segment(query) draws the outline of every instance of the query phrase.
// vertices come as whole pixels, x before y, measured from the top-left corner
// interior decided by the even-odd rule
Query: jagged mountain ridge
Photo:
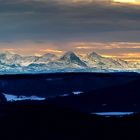
[[[89,54],[88,54],[86,58],[85,59],[89,66],[89,67],[94,65],[96,67],[109,69],[110,68],[129,68],[129,64],[125,61],[120,59],[115,59],[102,57],[102,56],[94,52],[93,52]]]
[[[55,54],[48,53],[41,56],[22,56],[18,54],[7,52],[4,53],[0,53],[0,72],[52,72],[66,71],[64,72],[71,71],[89,71],[89,72],[93,71],[106,70],[104,71],[117,70],[127,70],[135,68],[136,66],[134,67],[127,62],[123,60],[119,59],[107,58],[100,55],[94,52],[93,52],[89,54],[85,55],[85,57],[82,57],[73,52],[70,51],[60,56],[55,55]]]

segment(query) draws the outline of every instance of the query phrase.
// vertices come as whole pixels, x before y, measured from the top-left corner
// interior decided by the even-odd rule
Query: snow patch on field
[[[73,93],[74,95],[78,95],[84,93],[81,91],[74,91]]]
[[[10,102],[16,101],[29,100],[45,100],[45,98],[34,96],[28,96],[30,97],[20,95],[20,96],[9,94],[7,94],[3,93],[3,94],[5,97],[7,101],[12,101]]]
[[[70,95],[71,94],[62,94],[64,95],[60,95],[60,97],[66,97]]]
[[[97,113],[92,113],[90,114],[94,114],[102,116],[120,116],[131,115],[135,113],[133,112],[99,112]]]

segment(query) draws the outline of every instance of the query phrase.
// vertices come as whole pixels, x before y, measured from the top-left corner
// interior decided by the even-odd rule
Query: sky
[[[75,0],[0,0],[0,51],[11,51],[26,55],[33,55],[31,54],[40,55],[46,53],[55,53],[59,54],[63,53],[67,51],[74,51],[81,54],[88,53],[94,51],[101,54],[105,56],[120,57],[126,59],[139,59],[140,53],[140,0]]]

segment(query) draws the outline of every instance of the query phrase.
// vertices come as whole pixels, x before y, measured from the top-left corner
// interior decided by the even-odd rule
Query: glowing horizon
[[[114,0],[114,2],[118,2],[129,3],[137,3],[136,0]]]
[[[65,42],[64,44],[62,43],[44,42],[37,43],[35,42],[26,42],[22,43],[18,42],[19,43],[0,43],[0,51],[3,52],[7,51],[15,53],[22,55],[29,56],[33,55],[38,56],[40,56],[44,54],[50,53],[58,55],[63,55],[65,52],[70,51],[77,52],[75,53],[84,55],[89,53],[93,51],[103,56],[108,57],[121,58],[128,61],[136,61],[136,62],[140,60],[140,52],[138,51],[136,51],[140,49],[140,43],[136,42]]]
[[[129,4],[136,5],[140,5],[140,1],[134,0],[113,0],[113,2],[118,3],[123,3],[126,4],[124,3]]]

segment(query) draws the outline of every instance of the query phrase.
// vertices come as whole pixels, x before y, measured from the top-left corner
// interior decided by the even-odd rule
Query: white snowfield
[[[35,96],[28,96],[30,97],[23,96],[19,96],[8,94],[3,93],[3,94],[8,102],[18,101],[27,100],[45,100],[45,98],[43,98]]]
[[[64,55],[60,56],[56,56],[58,55],[48,53],[41,56],[22,56],[18,54],[7,52],[2,52],[4,53],[0,53],[0,74],[15,73],[37,73],[42,72],[40,73],[46,72],[44,73],[67,72],[114,72],[127,71],[140,72],[140,64],[138,63],[133,64],[120,59],[111,58],[107,58],[100,55],[94,52],[93,52],[89,54],[85,54],[85,56],[81,56],[72,52],[66,52]]]

